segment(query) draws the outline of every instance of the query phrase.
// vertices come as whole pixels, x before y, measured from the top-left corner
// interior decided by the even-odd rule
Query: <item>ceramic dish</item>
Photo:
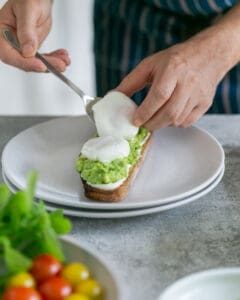
[[[103,287],[105,292],[105,296],[104,300],[123,300],[120,290],[119,278],[118,281],[113,271],[109,269],[103,259],[98,256],[94,251],[89,249],[89,247],[83,246],[78,244],[75,240],[70,237],[65,237],[61,239],[63,247],[64,252],[66,256],[66,260],[69,262],[82,262],[87,265],[92,275],[100,282]]]
[[[240,268],[224,268],[220,269],[209,270],[191,275],[179,280],[172,285],[164,291],[159,300],[240,300]]]
[[[72,209],[62,206],[54,204],[50,204],[49,202],[45,202],[46,208],[50,211],[57,209],[62,209],[65,215],[77,217],[96,218],[103,218],[107,219],[112,218],[121,218],[132,217],[150,214],[156,213],[178,207],[189,203],[196,200],[205,195],[215,188],[221,180],[223,176],[224,172],[224,167],[220,174],[213,183],[206,188],[200,192],[194,195],[170,204],[167,204],[159,206],[155,206],[150,208],[134,209],[122,211],[112,211],[108,210],[104,211],[100,210],[91,210],[75,208]],[[17,189],[7,178],[3,172],[3,178],[5,182],[14,193]]]
[[[3,152],[2,163],[5,174],[16,187],[24,188],[26,184],[26,175],[28,171],[34,169],[39,172],[39,181],[36,193],[36,197],[46,199],[54,205],[64,205],[73,208],[73,207],[98,210],[115,210],[145,208],[173,203],[180,199],[190,197],[210,185],[219,175],[224,165],[224,151],[216,139],[203,130],[193,127],[186,129],[175,128],[171,127],[160,130],[154,134],[152,145],[144,163],[126,199],[119,203],[103,203],[91,201],[85,198],[79,176],[75,170],[75,162],[84,142],[95,133],[94,127],[85,116],[76,118],[59,118],[40,124],[22,132],[10,141],[6,146]]]

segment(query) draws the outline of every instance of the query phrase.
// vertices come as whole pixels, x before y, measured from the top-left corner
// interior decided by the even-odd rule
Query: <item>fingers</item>
[[[150,89],[147,96],[143,102],[139,107],[136,112],[134,118],[134,123],[136,126],[140,126],[148,121],[170,98],[176,86],[176,80],[172,73],[170,77],[168,73],[163,73],[162,75],[156,76]]]
[[[146,59],[135,68],[121,83],[117,89],[122,92],[130,96],[135,92],[143,88],[150,82],[152,83],[151,87],[146,97],[141,105],[137,109],[135,114],[133,123],[137,126],[143,125],[149,129],[152,130],[172,125],[186,127],[197,121],[208,109],[212,102],[215,92],[215,81],[208,85],[208,76],[203,76],[205,69],[199,70],[199,56],[192,58],[185,54],[181,45],[175,46],[160,52]]]
[[[42,44],[48,35],[50,31],[52,23],[52,19],[50,15],[42,25],[37,27],[38,46],[38,48],[40,48]]]
[[[38,20],[40,17],[40,10],[34,5],[28,4],[30,5],[22,5],[17,7],[15,13],[16,13],[17,31],[17,36],[19,40],[21,47],[22,51],[22,55],[27,58],[29,57],[33,57],[35,54],[38,48],[37,25]]]
[[[60,59],[63,63],[64,61],[65,66],[69,66],[71,63],[71,59],[70,59],[68,51],[65,49],[59,49],[50,53],[45,54],[46,58],[51,59],[51,57],[53,57],[57,59]]]
[[[189,90],[185,89],[184,85],[178,83],[171,97],[168,101],[151,119],[147,121],[144,126],[150,130],[153,130],[157,128],[161,128],[166,127],[170,125],[177,126],[180,124],[179,119],[186,109],[187,104],[189,99],[189,93],[191,92],[191,88],[189,85]]]
[[[195,107],[183,122],[181,125],[181,127],[185,128],[189,127],[199,120],[207,111],[209,109],[210,105],[200,105],[196,107]]]
[[[67,50],[63,49],[60,49],[53,52],[46,54],[44,54],[44,56],[48,61],[51,64],[60,72],[64,72],[65,71],[67,66],[71,63]]]
[[[150,80],[152,68],[151,62],[151,58],[150,58],[143,60],[139,65],[125,77],[116,89],[117,90],[129,96],[130,97],[136,92],[140,90],[145,87]]]
[[[189,116],[192,112],[197,106],[197,102],[195,101],[193,101],[189,99],[189,100],[183,110],[182,114],[180,115],[178,119],[178,123],[177,126],[179,126],[184,127],[182,126],[184,122]]]
[[[185,128],[189,127],[199,120],[208,110],[211,105],[203,103],[204,104],[197,105],[198,101],[195,99],[188,99],[188,100],[184,107],[179,109],[183,112],[178,116],[178,110],[174,106],[167,105],[164,109],[159,111],[156,115],[147,122],[144,126],[151,131],[158,129],[163,128],[170,126],[180,127]],[[177,102],[174,103],[177,105]]]
[[[5,38],[0,38],[0,55],[2,62],[16,67],[23,70],[28,71],[40,72],[44,72],[46,69],[43,63],[34,57],[30,58],[25,58],[17,51],[8,44],[4,39]]]
[[[44,55],[44,56],[50,64],[54,66],[59,72],[63,72],[65,71],[67,66],[66,64],[59,56],[55,55]],[[47,68],[46,69],[47,71]]]
[[[17,51],[10,46],[3,38],[0,38],[0,55],[2,62],[11,65],[28,72],[45,72],[47,69],[45,65],[39,60],[35,57],[25,58]],[[67,51],[63,49],[59,49],[59,50],[53,52],[45,55],[46,59],[52,64],[61,72],[65,71],[66,67],[70,64],[70,59]]]
[[[11,65],[28,72],[46,72],[47,68],[46,67],[41,61],[34,57],[30,58],[23,58],[19,53],[14,50],[9,53],[9,57],[6,57],[6,59],[2,59],[3,62],[7,64]],[[53,54],[44,55],[47,60],[60,72],[64,72],[65,71],[67,66],[70,64],[70,60],[68,56],[61,54],[57,53]]]

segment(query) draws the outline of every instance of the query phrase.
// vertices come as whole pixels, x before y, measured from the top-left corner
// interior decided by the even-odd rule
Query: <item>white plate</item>
[[[119,282],[116,278],[115,271],[114,272],[107,267],[107,265],[102,258],[98,255],[90,248],[82,245],[80,246],[73,238],[69,237],[65,237],[60,239],[63,246],[63,250],[66,257],[66,261],[71,262],[81,262],[87,265],[92,275],[100,282],[104,289],[106,294],[104,300],[118,300],[123,299],[120,293],[121,291]]]
[[[43,199],[46,203],[47,204],[57,206],[67,210],[69,209],[72,210],[72,209],[77,210],[90,210],[94,212],[101,211],[127,211],[131,210],[142,209],[141,207],[133,208],[128,208],[124,207],[120,209],[115,209],[110,207],[98,209],[97,210],[93,208],[77,207],[73,206],[73,207],[61,203],[66,203],[65,198],[67,198],[67,197],[60,194],[54,194],[50,192],[43,192],[41,189],[41,194],[42,198],[38,197],[38,199]],[[3,168],[2,170],[2,175],[5,181],[9,183],[14,189],[19,189],[16,185],[15,186],[7,176]],[[203,191],[208,187],[206,187],[201,190],[189,196],[193,197],[202,191]],[[218,174],[217,178],[216,178],[208,185],[210,186],[217,179],[220,174]],[[179,199],[173,202],[170,203],[172,203],[176,202],[180,200],[184,200],[185,198],[181,199]],[[146,207],[144,208],[149,208],[157,206],[155,205],[153,206]],[[53,204],[52,202],[52,196],[55,200]],[[166,205],[168,203],[164,204],[160,203],[158,206],[162,205]],[[224,167],[223,165],[223,167],[220,171],[220,173],[221,173]]]
[[[30,169],[38,170],[40,176],[36,196],[40,198],[46,198],[53,203],[75,207],[93,209],[124,209],[150,207],[168,203],[187,197],[203,189],[216,179],[224,165],[224,153],[222,148],[215,138],[204,131],[194,127],[186,129],[172,128],[167,128],[155,133],[153,143],[144,163],[126,199],[120,203],[102,203],[90,201],[83,196],[83,189],[79,177],[75,169],[75,162],[84,142],[95,133],[93,126],[86,117],[82,116],[78,118],[61,118],[52,120],[33,127],[19,134],[8,143],[3,152],[2,163],[4,171],[9,179],[19,188],[24,188],[26,184],[26,175]],[[59,195],[63,195],[60,200]]]
[[[37,198],[42,199],[50,206],[55,205],[59,207],[62,207],[62,209],[69,210],[67,209],[73,210],[71,209],[78,210],[90,210],[94,212],[99,211],[125,211],[134,210],[138,209],[155,207],[156,205],[144,207],[138,207],[134,208],[130,207],[131,208],[125,207],[125,206],[121,208],[118,207],[116,208],[112,206],[108,207],[105,206],[97,208],[97,211],[96,209],[91,207],[89,208],[83,207],[79,207],[79,205],[72,205],[74,206],[69,205],[69,198],[68,197],[61,194],[59,194],[51,192],[43,191],[43,189],[38,189],[38,193],[42,196]],[[10,185],[14,185],[7,177],[5,174],[4,170],[2,168],[2,175]],[[192,194],[191,197],[193,197],[202,191],[206,189],[206,187],[196,193]],[[183,199],[179,199],[175,201],[171,201],[171,203],[177,202],[177,201],[185,199],[184,197]],[[158,203],[160,204],[156,206],[165,205],[168,203]],[[211,185],[218,178],[217,176],[210,184]],[[15,189],[20,189],[16,186],[14,186]],[[221,174],[222,170],[221,168],[220,174],[217,175],[219,176]]]
[[[159,300],[240,300],[240,268],[225,268],[219,269],[211,270],[193,274],[177,281],[173,285],[166,289],[160,297]]]
[[[77,217],[96,218],[103,218],[107,219],[112,218],[120,218],[140,216],[150,214],[156,213],[174,208],[187,204],[202,197],[208,193],[216,187],[221,180],[223,176],[224,172],[224,167],[219,175],[215,180],[215,181],[199,193],[194,194],[194,196],[190,196],[185,199],[174,202],[174,203],[157,206],[151,207],[152,208],[133,209],[126,211],[117,211],[119,212],[109,210],[105,211],[99,210],[93,211],[95,210],[79,209],[66,209],[62,206],[53,204],[52,205],[46,202],[45,201],[46,208],[50,211],[58,209],[62,209],[65,215]],[[2,173],[4,181],[9,187],[14,193],[18,189],[6,178],[6,174]]]

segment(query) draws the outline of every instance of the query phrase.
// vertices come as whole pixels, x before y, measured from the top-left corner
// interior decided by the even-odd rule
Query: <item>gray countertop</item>
[[[153,215],[124,219],[111,220],[73,219],[74,228],[72,235],[79,241],[92,247],[116,269],[123,281],[126,294],[123,300],[149,300],[156,299],[163,289],[177,279],[190,273],[210,268],[226,266],[240,266],[240,260],[240,122],[240,116],[206,116],[198,123],[201,127],[206,129],[216,137],[223,146],[226,154],[226,170],[223,180],[214,191],[199,200],[184,206]],[[0,152],[9,139],[22,130],[34,124],[47,120],[47,118],[19,117],[0,117]]]

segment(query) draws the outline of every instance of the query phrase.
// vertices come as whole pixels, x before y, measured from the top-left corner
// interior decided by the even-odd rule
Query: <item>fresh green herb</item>
[[[72,225],[69,219],[65,218],[63,214],[62,210],[57,210],[53,212],[50,215],[51,224],[56,233],[61,234],[65,234],[71,231],[72,229]]]
[[[4,237],[0,237],[0,244],[2,244],[3,248],[4,256],[4,260],[7,270],[11,273],[15,273],[28,270],[30,268],[31,264],[31,259],[28,258],[23,254],[19,251],[13,248],[12,247],[8,238]]]
[[[10,274],[27,270],[31,265],[31,259],[39,254],[48,253],[54,256],[61,261],[64,261],[64,255],[58,237],[59,234],[65,234],[71,231],[71,222],[65,218],[60,210],[50,213],[47,212],[43,202],[34,202],[34,197],[37,178],[36,172],[29,173],[27,189],[16,192],[15,194],[11,193],[6,185],[0,185],[0,272],[0,291]]]
[[[10,196],[10,192],[7,186],[5,185],[0,185],[0,222],[1,222],[6,205],[7,206]]]

